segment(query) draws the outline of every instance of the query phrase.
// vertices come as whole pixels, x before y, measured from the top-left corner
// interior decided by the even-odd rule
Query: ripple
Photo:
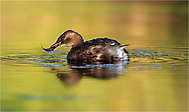
[[[161,65],[157,65],[157,64],[166,63],[174,64],[175,63],[188,63],[188,58],[187,49],[185,48],[173,48],[169,49],[158,50],[152,49],[140,49],[128,50],[130,57],[130,63],[135,63],[138,65],[145,64],[152,67],[149,68],[156,69],[161,69],[162,67]],[[43,53],[40,55],[26,54],[18,53],[16,54],[3,57],[0,57],[1,62],[5,63],[14,64],[38,64],[42,66],[50,66],[54,67],[61,66],[65,66],[65,65],[67,62],[66,56],[67,52],[61,51],[53,51],[46,53],[48,52]],[[93,68],[97,67],[108,68],[119,66],[115,64],[105,64],[103,65],[95,65],[75,66],[70,66],[73,68]],[[147,70],[149,69],[137,68],[137,71]],[[171,49],[174,49],[174,51],[171,51]]]
[[[53,67],[62,66],[66,66],[62,64],[40,64],[43,66],[49,66]]]

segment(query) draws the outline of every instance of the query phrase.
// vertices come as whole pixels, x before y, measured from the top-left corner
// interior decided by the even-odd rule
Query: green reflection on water
[[[2,110],[96,110],[109,110],[124,111],[131,110],[138,111],[142,110],[159,111],[163,110],[168,111],[186,111],[188,106],[187,99],[188,99],[187,84],[188,79],[187,50],[188,39],[187,36],[187,2],[123,2],[52,2],[44,1],[46,2],[3,1],[1,5],[2,13],[2,27],[1,50],[1,57],[8,57],[9,61],[7,59],[1,60],[1,96]],[[62,62],[50,62],[47,64],[61,64],[64,66],[52,67],[40,65],[48,63],[44,62],[39,62],[35,60],[47,59],[44,57],[50,55],[41,51],[41,45],[47,46],[53,43],[59,35],[67,29],[72,29],[81,33],[83,37],[87,40],[98,37],[108,37],[115,39],[124,44],[129,43],[130,45],[128,48],[132,56],[130,63],[120,76],[110,79],[105,80],[92,77],[84,76],[80,78],[74,76],[78,81],[74,86],[69,87],[56,76],[57,71],[62,70],[69,74],[72,70],[66,66],[67,64],[64,60],[66,55],[62,53]],[[162,55],[158,54],[153,60],[146,52],[140,54],[132,53],[136,50],[142,51],[143,48],[146,51],[151,50],[154,52],[159,52],[166,55]],[[59,48],[58,51],[69,51],[70,48]],[[61,54],[52,54],[57,57],[61,57]],[[168,53],[175,53],[179,53],[178,55],[170,54],[166,56]],[[55,58],[47,57],[50,60]]]

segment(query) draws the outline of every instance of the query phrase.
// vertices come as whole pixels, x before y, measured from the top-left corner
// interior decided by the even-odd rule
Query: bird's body
[[[106,38],[99,38],[95,39],[92,40],[88,41],[87,41],[80,46],[72,48],[68,54],[67,57],[69,63],[84,63],[88,64],[109,63],[114,63],[118,61],[124,60],[128,60],[128,58],[127,51],[122,47],[120,47],[120,43],[117,42],[117,41]]]
[[[126,46],[121,46],[120,43],[115,40],[110,39],[106,38],[99,38],[91,40],[84,42],[82,36],[77,33],[71,30],[68,30],[61,35],[55,44],[54,44],[49,48],[43,50],[50,51],[52,51],[53,50],[60,45],[65,46],[72,46],[71,50],[70,51],[67,56],[68,63],[73,64],[111,64],[116,63],[120,61],[129,60],[128,53],[124,48]],[[66,35],[70,35],[68,36],[66,38]]]

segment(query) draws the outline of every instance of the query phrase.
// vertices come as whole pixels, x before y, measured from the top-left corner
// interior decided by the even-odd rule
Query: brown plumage
[[[116,63],[119,61],[126,60],[130,59],[128,57],[128,53],[124,48],[124,46],[120,46],[120,43],[115,40],[110,39],[106,38],[99,38],[91,40],[84,42],[82,36],[76,32],[72,31],[73,30],[69,30],[65,32],[64,32],[53,45],[49,48],[43,49],[47,51],[52,51],[56,49],[59,46],[70,46],[72,47],[70,51],[67,56],[68,63],[73,64],[77,64],[81,65],[86,64],[107,64]]]

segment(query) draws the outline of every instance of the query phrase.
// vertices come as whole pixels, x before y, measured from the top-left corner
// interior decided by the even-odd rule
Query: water
[[[90,110],[97,111],[187,111],[188,105],[188,52],[187,21],[187,2],[119,2],[26,2],[22,1],[12,2],[4,2],[2,4],[2,27],[1,50],[1,109],[5,111],[11,110],[24,111],[78,111]],[[61,33],[68,29],[72,29],[82,34],[85,40],[87,40],[98,37],[108,37],[116,40],[123,44],[130,44],[127,48],[130,56],[130,61],[124,61],[117,64],[74,66],[67,64],[66,56],[70,48],[68,47],[60,48],[53,52],[47,52],[43,51],[41,46],[47,47],[53,43]]]

